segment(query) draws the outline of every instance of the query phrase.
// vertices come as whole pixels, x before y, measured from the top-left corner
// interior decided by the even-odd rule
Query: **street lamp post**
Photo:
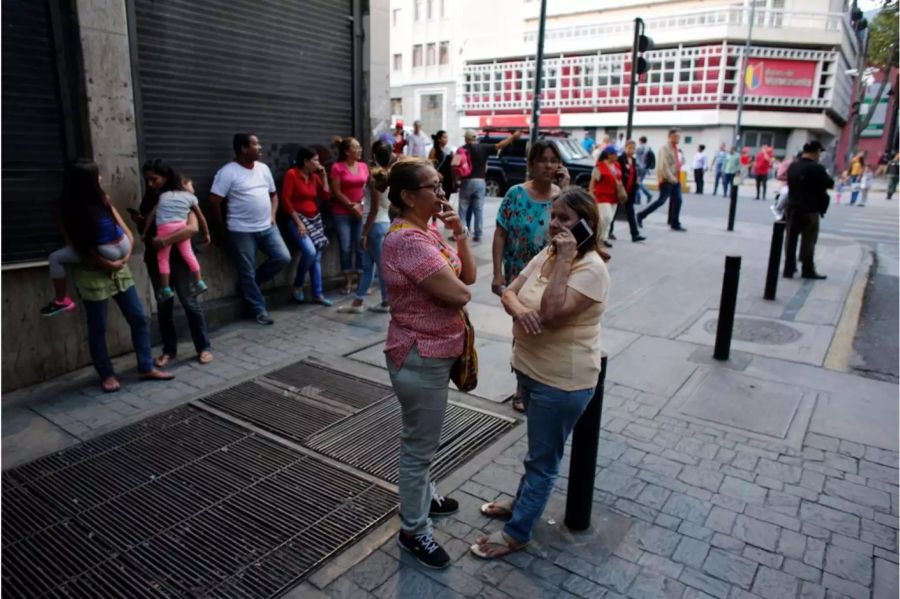
[[[734,144],[736,148],[742,147],[741,140],[742,135],[741,128],[742,113],[746,88],[746,72],[749,61],[749,54],[751,45],[753,28],[755,17],[756,3],[752,0],[750,0],[750,15],[748,28],[748,32],[741,61],[741,67],[738,72],[739,80],[739,86],[738,103],[734,136],[735,141]]]
[[[541,5],[535,71],[535,76],[534,93],[530,137],[530,146],[537,142],[539,128],[541,104],[540,97],[542,89],[543,61],[546,15],[546,8],[547,0],[541,0]]]

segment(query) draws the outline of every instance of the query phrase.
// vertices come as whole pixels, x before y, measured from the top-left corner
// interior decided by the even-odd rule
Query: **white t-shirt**
[[[261,232],[272,226],[272,205],[270,195],[277,190],[270,169],[266,164],[257,161],[251,170],[235,162],[231,162],[222,167],[216,174],[211,189],[211,193],[227,199],[228,203],[227,214],[227,230],[238,232]]]
[[[413,133],[408,136],[408,145],[409,155],[414,157],[425,158],[427,157],[426,150],[428,143],[428,136],[421,132],[417,134]]]

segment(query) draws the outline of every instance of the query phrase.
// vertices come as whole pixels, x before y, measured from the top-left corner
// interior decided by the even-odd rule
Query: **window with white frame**
[[[412,67],[419,67],[423,66],[423,48],[421,44],[413,45],[412,56]]]
[[[431,21],[434,17],[433,9],[434,7],[434,0],[426,0],[426,9],[427,19]]]
[[[435,65],[437,61],[436,48],[436,43],[428,43],[426,47],[426,65],[429,66]]]
[[[440,42],[439,51],[439,64],[444,65],[449,64],[449,41]]]
[[[397,26],[399,22],[401,10],[400,8],[396,8],[398,9],[393,9],[392,14],[392,26]]]
[[[391,98],[391,112],[392,116],[402,116],[403,110],[402,98]]]
[[[440,4],[440,17],[442,18],[446,16],[446,11],[445,0],[439,0]]]
[[[402,70],[402,53],[397,53],[393,55],[393,70],[398,71]]]
[[[421,21],[423,17],[423,4],[424,0],[413,0],[414,10],[414,21]]]

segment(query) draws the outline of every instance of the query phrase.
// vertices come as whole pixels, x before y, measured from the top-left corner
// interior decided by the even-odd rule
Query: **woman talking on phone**
[[[498,210],[492,248],[493,269],[492,292],[502,296],[503,291],[547,244],[550,219],[551,199],[560,193],[560,187],[568,187],[569,173],[562,165],[562,159],[557,146],[545,140],[536,142],[530,149],[528,157],[528,170],[530,178],[524,183],[513,186],[507,191]],[[516,411],[525,411],[518,388],[511,404]]]
[[[464,351],[466,339],[466,323],[461,313],[471,296],[469,287],[476,280],[476,266],[469,244],[469,233],[446,199],[438,172],[425,160],[411,159],[394,162],[388,178],[388,200],[399,216],[393,220],[383,243],[381,269],[390,299],[391,315],[385,352],[391,382],[401,406],[402,424],[399,464],[399,485],[401,528],[397,543],[429,568],[443,568],[449,565],[450,557],[434,540],[430,517],[452,514],[458,510],[457,501],[437,495],[429,475],[431,461],[438,446],[447,403],[451,368]],[[435,216],[453,233],[457,249],[450,246],[436,229],[428,225]]]
[[[481,507],[483,515],[509,520],[502,529],[479,539],[470,549],[476,556],[488,559],[499,557],[522,548],[531,540],[534,527],[545,508],[557,478],[565,444],[577,421],[593,395],[601,365],[600,320],[606,304],[609,276],[605,263],[610,257],[602,251],[598,234],[599,214],[595,200],[579,187],[563,191],[553,202],[549,229],[550,243],[524,269],[504,292],[502,298],[504,307],[513,319],[514,344],[512,363],[520,384],[527,415],[528,453],[524,461],[525,473],[522,477],[514,500],[489,502]]]

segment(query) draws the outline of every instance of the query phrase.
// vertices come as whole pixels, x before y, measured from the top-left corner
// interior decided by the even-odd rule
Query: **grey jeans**
[[[455,358],[422,358],[414,345],[409,352],[402,366],[398,370],[388,359],[388,367],[392,385],[401,405],[402,421],[402,430],[400,438],[399,483],[401,528],[407,533],[416,535],[431,532],[432,528],[429,512],[432,497],[429,472],[432,458],[438,447],[447,404],[450,373]]]
[[[51,279],[62,279],[66,277],[65,268],[66,265],[82,264],[82,257],[69,245],[53,252],[49,256],[49,273]],[[96,246],[96,251],[102,258],[112,261],[120,260],[126,256],[131,249],[131,244],[127,236],[123,235],[119,241]]]

